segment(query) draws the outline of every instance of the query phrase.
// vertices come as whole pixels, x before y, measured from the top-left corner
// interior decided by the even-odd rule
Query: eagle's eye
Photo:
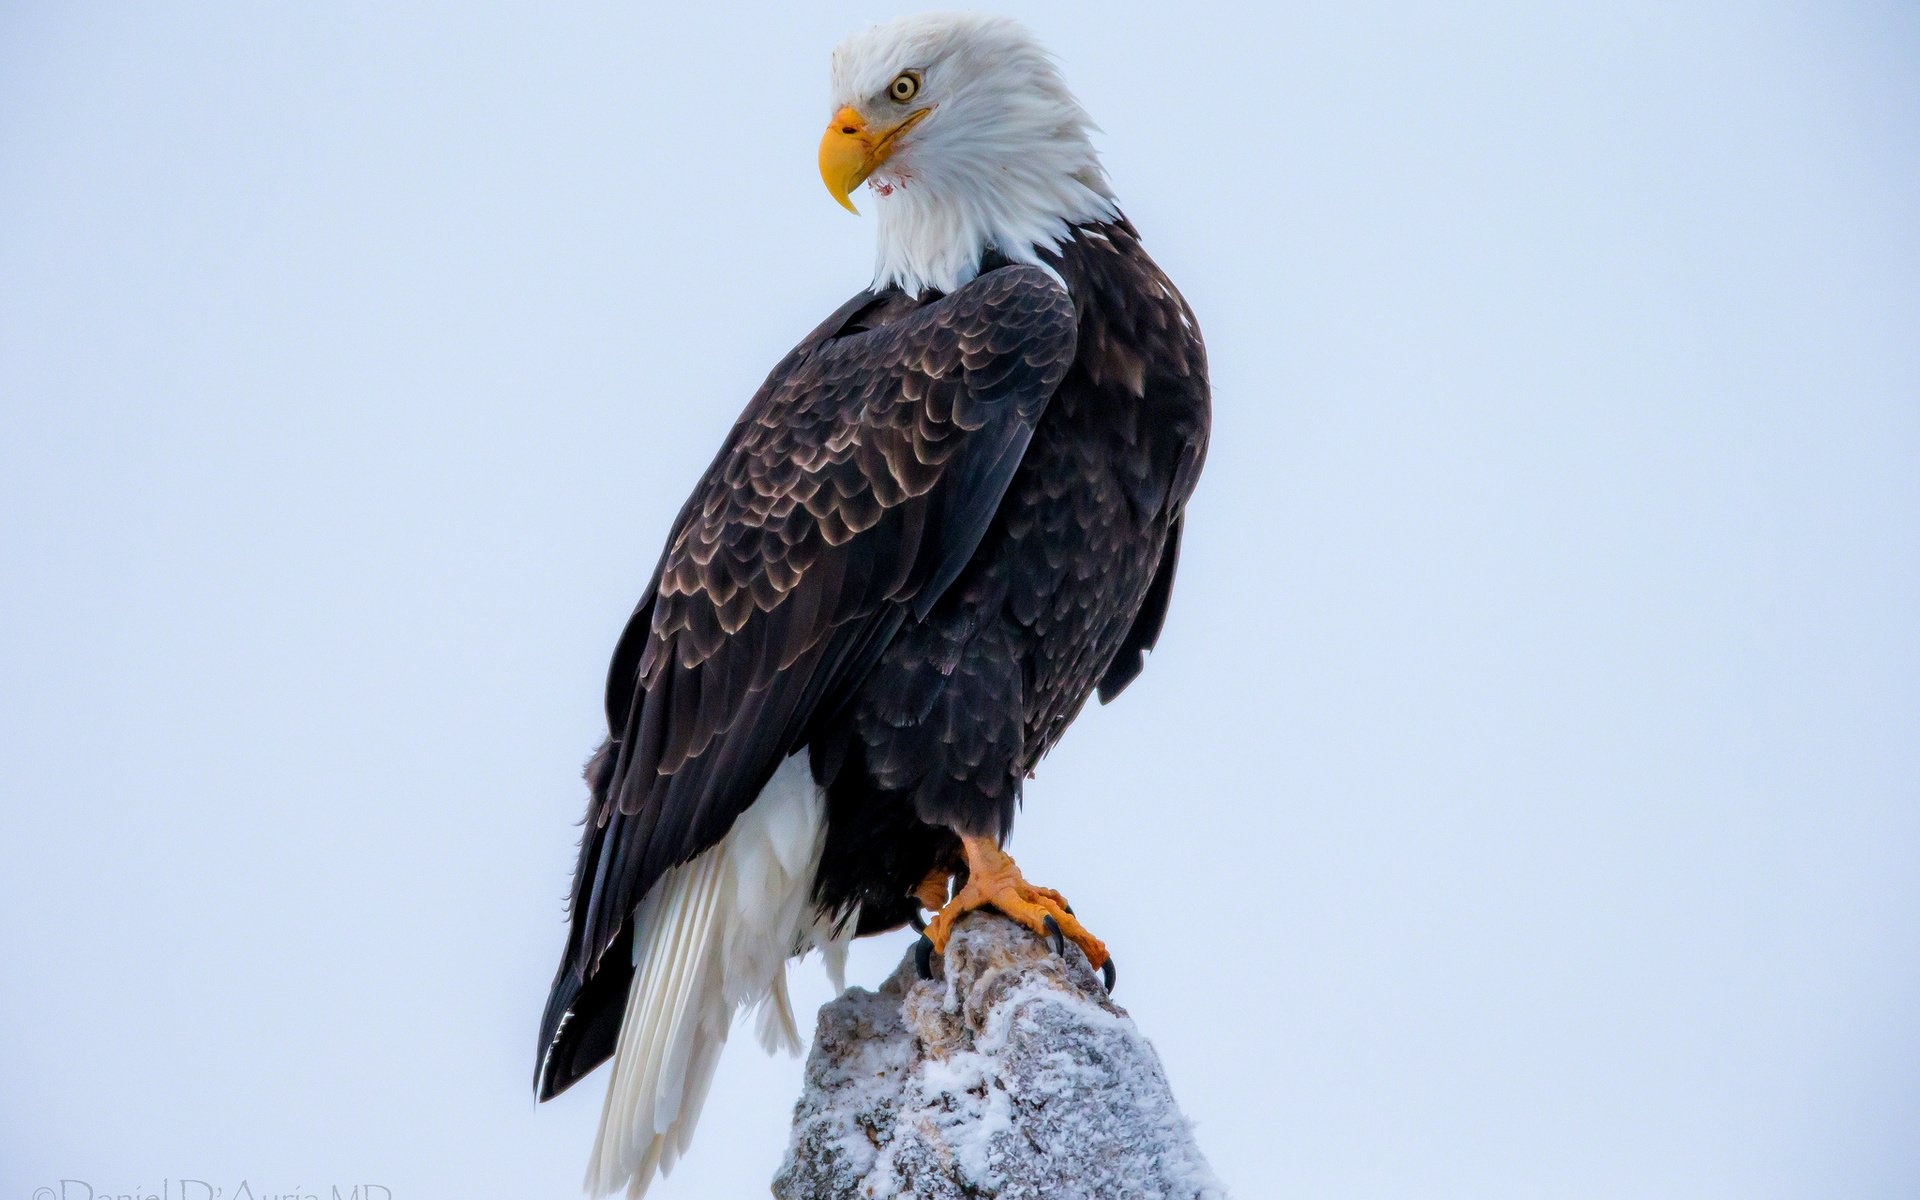
[[[919,92],[921,85],[920,73],[913,71],[905,71],[895,77],[888,87],[887,94],[892,101],[903,104],[912,100]]]

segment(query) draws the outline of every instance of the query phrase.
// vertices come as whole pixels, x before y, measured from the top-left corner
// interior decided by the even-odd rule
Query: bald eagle
[[[1122,213],[1089,137],[1092,125],[1046,52],[1011,20],[944,14],[900,20],[853,36],[835,50],[820,170],[829,192],[845,207],[863,182],[876,197],[879,254],[874,283],[838,308],[771,370],[674,521],[663,555],[613,654],[605,696],[608,736],[585,770],[590,797],[569,906],[570,929],[540,1031],[536,1095],[552,1098],[611,1056],[614,1061],[587,1188],[638,1194],[684,1151],[735,1011],[756,1007],[764,1043],[799,1047],[784,976],[788,958],[922,920],[924,972],[963,912],[988,906],[1111,973],[1111,957],[1056,892],[1028,884],[1004,850],[1025,779],[1095,691],[1106,702],[1136,677],[1166,615],[1186,504],[1201,470],[1211,416],[1204,349],[1193,315]]]

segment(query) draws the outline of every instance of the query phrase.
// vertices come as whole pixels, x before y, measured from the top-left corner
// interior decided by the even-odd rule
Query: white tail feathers
[[[764,1047],[799,1052],[801,1042],[786,984],[786,960],[818,944],[839,987],[846,946],[814,909],[810,895],[825,832],[824,798],[810,776],[804,751],[787,759],[717,847],[665,874],[635,908],[634,975],[618,1039],[606,1099],[584,1186],[596,1197],[625,1188],[631,1200],[643,1196],[656,1171],[667,1173],[688,1147],[736,1007],[758,1007],[757,1033]]]

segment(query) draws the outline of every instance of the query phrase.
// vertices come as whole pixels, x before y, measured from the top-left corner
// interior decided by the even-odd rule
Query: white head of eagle
[[[851,193],[864,181],[878,199],[879,229],[875,289],[896,285],[911,295],[930,289],[948,293],[973,278],[984,252],[994,249],[1010,261],[1040,263],[1039,250],[1056,246],[1076,223],[1111,218],[1118,210],[1089,135],[1096,127],[1068,89],[1054,60],[1026,29],[1006,17],[952,12],[903,18],[849,37],[832,54],[831,118],[819,150],[822,179],[838,201],[852,211]]]

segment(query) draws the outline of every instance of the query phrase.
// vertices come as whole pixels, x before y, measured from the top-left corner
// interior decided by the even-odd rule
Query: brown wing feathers
[[[564,1023],[609,949],[621,946],[633,907],[664,871],[715,845],[785,756],[803,744],[806,727],[854,686],[912,609],[923,613],[967,564],[999,503],[1039,416],[1074,358],[1075,316],[1072,302],[1054,277],[1035,267],[992,270],[953,294],[847,336],[834,336],[866,310],[901,308],[899,295],[855,299],[775,369],[736,426],[676,523],[655,581],[620,641],[608,683],[609,744],[588,774],[593,790],[570,909],[573,927],[542,1030],[541,1094],[551,1095],[607,1057],[617,1023],[586,1012]],[[606,956],[616,977],[625,966]]]

